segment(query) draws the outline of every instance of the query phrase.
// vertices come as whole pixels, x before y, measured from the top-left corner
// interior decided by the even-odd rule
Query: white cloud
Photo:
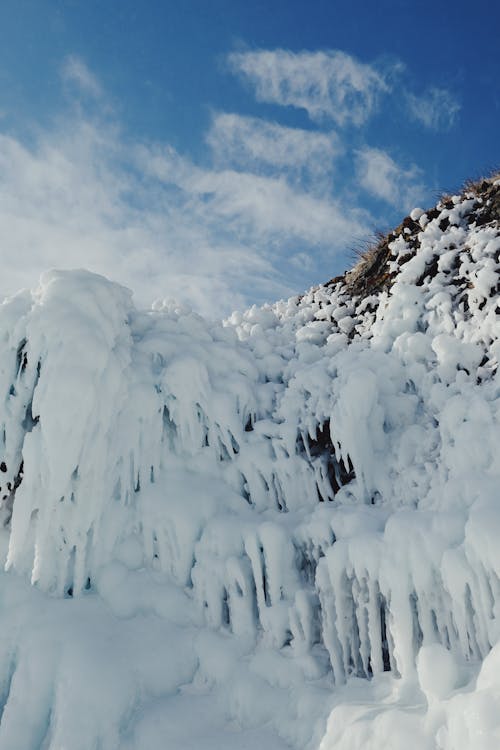
[[[309,271],[314,267],[314,263],[313,259],[310,254],[304,252],[300,252],[290,257],[290,261],[294,266],[300,270],[305,271]]]
[[[405,168],[401,167],[391,158],[387,152],[374,148],[365,147],[356,153],[356,173],[361,186],[372,195],[399,209],[407,211],[414,207],[423,196],[425,191],[421,181],[422,175],[420,170],[415,165]]]
[[[441,130],[445,131],[450,129],[455,123],[459,112],[461,108],[460,104],[450,91],[441,88],[431,87],[420,96],[415,95],[411,93],[407,93],[406,98],[409,113],[411,117],[419,122],[427,128],[437,131]]]
[[[132,288],[141,304],[148,304],[156,298],[176,298],[209,315],[221,314],[244,304],[252,288],[266,299],[287,291],[287,286],[265,254],[256,252],[248,238],[230,237],[224,229],[210,223],[204,215],[202,202],[174,185],[163,185],[144,177],[129,157],[131,145],[120,140],[117,130],[71,120],[62,130],[41,134],[36,147],[29,149],[14,138],[0,136],[0,233],[3,262],[0,295],[12,293],[21,287],[34,285],[42,271],[52,267],[68,268],[83,267],[101,273]]]
[[[98,99],[103,95],[103,90],[99,81],[91,71],[83,60],[77,56],[73,55],[69,55],[64,60],[61,70],[61,74],[64,81],[75,86],[85,94],[93,98]]]
[[[165,185],[172,184],[189,196],[191,210],[208,225],[215,224],[236,236],[251,238],[261,245],[266,239],[269,243],[268,250],[272,247],[285,247],[295,241],[300,241],[338,249],[354,234],[366,231],[366,214],[359,210],[341,205],[329,195],[320,198],[292,185],[284,177],[272,177],[229,169],[219,170],[200,169],[187,160],[180,157],[171,149],[161,152],[141,149],[140,165],[142,170]]]
[[[300,179],[311,177],[317,182],[332,173],[336,157],[343,151],[339,137],[333,132],[321,132],[287,127],[257,118],[240,116],[236,114],[219,113],[214,116],[207,140],[217,165],[222,168],[230,166],[235,169],[244,169],[256,173],[279,174],[287,173],[288,178],[293,177]]]
[[[331,119],[341,126],[348,124],[361,125],[367,120],[375,108],[380,95],[389,91],[390,87],[388,76],[374,67],[360,62],[350,55],[337,50],[295,53],[281,49],[271,51],[263,50],[231,53],[228,58],[231,68],[250,82],[255,89],[257,100],[302,108],[307,111],[312,120],[319,121]]]
[[[122,136],[118,127],[74,116],[54,130],[41,132],[35,145],[29,147],[12,136],[0,135],[0,238],[3,262],[0,283],[0,297],[36,283],[40,273],[50,267],[70,268],[84,267],[105,275],[132,288],[140,304],[149,304],[156,298],[174,298],[190,304],[205,315],[218,316],[256,301],[272,300],[301,290],[308,283],[302,270],[290,263],[291,255],[314,246],[315,268],[319,278],[331,276],[332,259],[357,237],[367,231],[366,216],[361,212],[344,207],[328,195],[320,199],[281,178],[225,169],[201,169],[166,145],[154,146],[131,142]]]
[[[209,316],[220,316],[236,308],[293,294],[336,273],[335,260],[370,232],[373,222],[369,213],[358,208],[360,188],[398,208],[407,208],[421,196],[420,173],[414,166],[404,171],[387,153],[374,149],[349,150],[347,137],[328,131],[293,128],[260,119],[225,113],[215,113],[207,138],[210,158],[202,168],[167,144],[149,144],[124,137],[100,83],[80,59],[70,55],[63,65],[63,79],[88,95],[51,129],[40,131],[37,141],[29,146],[14,136],[0,133],[0,244],[3,264],[0,279],[0,297],[36,283],[40,273],[50,267],[86,267],[132,288],[140,305],[148,305],[156,298],[174,298]],[[273,53],[246,53],[232,56],[234,66],[254,79],[259,97],[306,106],[312,116],[359,124],[370,115],[379,94],[388,89],[387,77],[341,53],[303,53],[296,55],[279,50]],[[355,180],[346,170],[346,157],[354,161]],[[102,113],[92,121],[86,111]],[[335,192],[333,177],[341,189]]]

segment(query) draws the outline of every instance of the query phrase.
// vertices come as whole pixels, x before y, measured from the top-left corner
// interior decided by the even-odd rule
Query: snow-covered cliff
[[[35,292],[22,292],[0,305],[0,491],[6,573],[0,576],[0,748],[26,750],[149,748],[282,747],[281,740],[298,748],[497,748],[500,741],[500,624],[500,418],[500,288],[500,180],[492,178],[444,200],[428,213],[415,209],[399,228],[368,252],[353,271],[297,298],[237,314],[222,323],[209,322],[173,303],[138,312],[127,289],[84,271],[46,273]]]

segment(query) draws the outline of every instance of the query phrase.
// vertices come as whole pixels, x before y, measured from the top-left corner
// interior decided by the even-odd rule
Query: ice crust
[[[494,750],[500,743],[499,621],[500,569],[499,224],[479,222],[480,202],[466,195],[430,215],[412,211],[413,234],[402,232],[390,243],[390,286],[356,298],[341,279],[295,298],[233,315],[222,323],[208,321],[175,303],[157,304],[152,311],[135,310],[130,291],[86,271],[50,271],[33,292],[23,291],[0,305],[0,453],[1,543],[6,572],[0,575],[0,748],[11,750],[130,750],[244,747],[336,750],[403,747]]]

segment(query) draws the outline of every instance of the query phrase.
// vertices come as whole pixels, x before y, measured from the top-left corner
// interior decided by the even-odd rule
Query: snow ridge
[[[417,209],[351,272],[303,295],[212,323],[174,303],[157,305],[149,312],[135,310],[128,290],[85,271],[49,271],[34,292],[22,292],[0,306],[0,491],[6,571],[1,586],[5,602],[11,601],[16,573],[57,602],[93,612],[102,600],[120,622],[134,623],[147,611],[176,627],[188,623],[193,633],[177,683],[220,687],[232,675],[225,697],[226,714],[246,726],[267,722],[295,747],[319,747],[328,710],[355,677],[363,678],[365,702],[380,685],[418,685],[430,702],[448,699],[494,651],[499,638],[500,569],[498,491],[500,476],[499,320],[500,182],[490,179],[426,212]],[[14,655],[27,650],[26,643],[11,636],[0,645],[0,678],[4,683],[0,746],[51,750],[78,745],[70,727],[87,696],[62,697],[56,688],[68,666],[59,653],[46,669],[31,730],[20,734],[15,680],[22,681],[22,664]],[[151,675],[139,664],[123,677],[110,721],[95,722],[96,748],[149,747],[131,717],[154,696],[169,694],[175,685],[151,687]],[[437,724],[414,727],[414,717],[401,718],[400,729],[429,747],[476,747],[475,724],[457,729],[457,714],[443,712]],[[365,747],[358,729],[342,736],[331,718],[321,749]],[[441,659],[447,679],[431,700],[426,673]],[[276,708],[285,689],[288,697],[280,710],[266,711],[258,697],[264,691]],[[348,709],[339,704],[333,713],[344,727],[352,724]],[[244,657],[249,668],[244,689],[234,664]],[[496,724],[482,746],[494,748]]]

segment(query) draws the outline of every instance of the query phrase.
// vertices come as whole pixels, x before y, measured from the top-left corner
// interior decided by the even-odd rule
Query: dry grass
[[[342,283],[353,296],[364,296],[388,287],[392,283],[387,263],[390,257],[389,244],[406,229],[410,231],[405,236],[411,247],[415,247],[420,226],[408,215],[395,230],[387,232],[376,231],[368,240],[361,240],[349,251],[353,266],[342,275],[331,279],[326,285]],[[500,177],[500,169],[496,168],[488,171],[487,175],[466,180],[460,191],[439,194],[436,199],[437,205],[426,211],[429,219],[437,217],[444,206],[451,207],[453,196],[459,194],[463,195],[472,194],[480,199],[484,207],[477,221],[483,223],[500,220],[500,189],[492,186]]]
[[[497,167],[487,171],[486,175],[481,175],[480,177],[467,179],[463,184],[461,190],[462,193],[472,193],[475,195],[479,195],[488,189],[496,180],[500,179],[500,169]]]

